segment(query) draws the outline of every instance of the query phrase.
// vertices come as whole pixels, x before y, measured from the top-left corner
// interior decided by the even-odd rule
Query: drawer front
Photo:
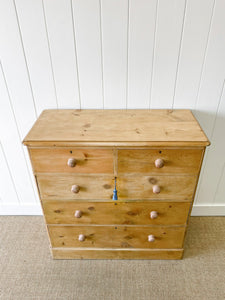
[[[61,175],[63,174],[39,174],[37,177],[41,197],[45,199],[51,199],[55,200],[60,199],[65,199],[76,200],[82,199],[86,200],[91,199],[95,200],[99,199],[106,200],[112,199],[114,186],[114,178],[110,176],[96,175],[97,176],[86,175],[80,176],[69,174]],[[117,181],[118,199],[127,199],[131,200],[144,199],[155,199],[188,200],[192,199],[197,177],[195,176],[181,175],[179,176],[135,176],[118,177]],[[75,186],[80,190],[76,194],[70,190]],[[152,192],[157,185],[160,190],[159,194]]]
[[[114,186],[114,176],[95,175],[97,176],[86,175],[64,174],[40,174],[37,176],[37,180],[41,198],[46,199],[69,199],[73,200],[78,199],[112,199]],[[77,193],[72,192],[71,190],[74,185],[79,186],[79,192]]]
[[[118,177],[117,182],[118,195],[119,199],[160,199],[183,200],[191,200],[193,196],[197,178],[196,176],[183,175],[175,176],[167,176],[165,175],[159,176],[122,176]],[[153,191],[159,191],[158,193],[154,193]]]
[[[46,221],[49,224],[74,224],[79,225],[84,224],[86,225],[91,224],[102,225],[106,224],[131,225],[182,225],[186,223],[190,207],[190,203],[186,202],[181,203],[177,202],[74,202],[48,201],[44,201],[43,205]]]
[[[53,247],[77,247],[120,248],[152,248],[156,249],[182,248],[182,245],[185,231],[185,227],[149,227],[105,226],[53,226],[49,225],[48,228],[51,241]],[[79,241],[78,237],[82,235],[84,237],[84,241]],[[148,241],[149,238],[152,242]]]
[[[30,156],[33,164],[33,168],[35,173],[86,173],[108,173],[113,174],[113,149],[86,149],[64,148],[42,148],[44,149],[36,148],[30,148]],[[68,162],[69,159],[74,159],[72,162],[76,164],[69,167]],[[71,160],[70,161],[71,166]]]
[[[177,174],[175,173],[184,174],[196,174],[199,172],[202,155],[203,150],[199,149],[148,149],[146,150],[118,150],[118,174],[135,173],[150,174],[148,173],[161,174]],[[159,168],[155,166],[155,162],[158,158],[163,160],[163,165]]]

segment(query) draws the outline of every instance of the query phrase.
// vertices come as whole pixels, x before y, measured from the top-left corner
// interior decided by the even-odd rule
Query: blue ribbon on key
[[[111,199],[115,200],[118,200],[117,192],[116,185],[116,176],[115,178],[115,186],[113,192],[113,198]]]

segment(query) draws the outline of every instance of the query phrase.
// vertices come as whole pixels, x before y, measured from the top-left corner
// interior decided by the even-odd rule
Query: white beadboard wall
[[[13,214],[18,215],[42,214],[26,148],[22,146],[21,141],[43,109],[50,108],[122,108],[126,109],[137,108],[191,108],[212,143],[207,150],[196,196],[192,215],[225,215],[225,27],[225,0],[0,0],[0,214]]]

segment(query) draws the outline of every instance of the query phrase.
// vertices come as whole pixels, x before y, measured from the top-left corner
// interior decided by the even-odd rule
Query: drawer
[[[185,227],[145,227],[123,226],[55,226],[49,225],[48,228],[51,241],[53,248],[58,247],[80,247],[121,248],[152,248],[157,249],[182,248],[183,240],[185,231]],[[84,237],[83,241],[79,241],[79,237]]]
[[[194,191],[197,179],[197,176],[193,175],[174,175],[168,176],[166,175],[157,176],[118,176],[117,181],[118,199],[135,199],[133,200],[141,199],[160,199],[183,200],[191,200],[193,196]],[[153,191],[157,191],[159,193],[154,193]]]
[[[102,225],[107,224],[130,225],[182,225],[186,223],[190,207],[190,203],[186,202],[130,202],[75,202],[69,201],[65,202],[59,201],[43,201],[43,208],[47,224],[74,224],[78,225],[85,224],[85,225],[92,224]]]
[[[37,179],[39,189],[41,197],[45,199],[74,199],[112,199],[114,186],[114,177],[110,176],[96,175],[97,176],[87,175],[65,174],[38,174]],[[79,186],[79,192],[74,194],[71,190],[73,185]]]
[[[150,174],[148,173],[161,174],[177,174],[175,173],[184,174],[196,174],[199,172],[203,150],[199,149],[157,149],[135,150],[125,150],[120,149],[122,150],[118,150],[118,174],[135,173]],[[158,164],[158,167],[156,167],[155,162],[158,158],[162,160],[162,165]]]
[[[30,148],[30,156],[33,164],[33,168],[35,173],[47,173],[49,172],[54,173],[109,173],[113,174],[113,149],[87,149],[65,148]],[[68,163],[69,158],[70,159],[69,163],[70,165],[69,167]]]

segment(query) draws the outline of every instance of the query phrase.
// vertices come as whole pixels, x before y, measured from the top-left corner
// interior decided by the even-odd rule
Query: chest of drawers
[[[205,149],[209,142],[190,110],[44,110],[26,137],[23,142],[28,148],[30,157],[50,240],[53,258],[59,259],[181,259],[183,254],[184,239],[192,206]]]

